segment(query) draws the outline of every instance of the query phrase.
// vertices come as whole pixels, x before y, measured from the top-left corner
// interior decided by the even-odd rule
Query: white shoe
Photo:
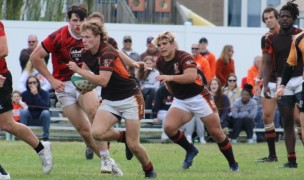
[[[237,139],[233,139],[230,141],[234,144],[237,144]]]
[[[9,173],[8,173],[5,175],[4,176],[1,172],[0,175],[0,180],[10,180],[11,179]]]
[[[192,139],[191,135],[186,135],[186,139],[187,139],[189,143],[192,143]]]
[[[38,153],[38,154],[42,162],[43,168],[43,170],[45,174],[49,174],[51,171],[53,167],[52,157],[51,148],[51,143],[47,141],[43,141],[45,142],[41,142],[44,147],[45,148]]]
[[[205,137],[200,137],[200,143],[202,144],[206,144],[206,142],[204,138]]]
[[[107,155],[107,157],[101,157],[101,173],[112,173],[112,168],[110,159]]]
[[[118,164],[116,164],[115,160],[111,158],[110,159],[112,170],[112,175],[115,176],[123,176],[123,173]]]
[[[254,140],[252,139],[247,139],[247,143],[249,144],[253,144],[254,142]]]

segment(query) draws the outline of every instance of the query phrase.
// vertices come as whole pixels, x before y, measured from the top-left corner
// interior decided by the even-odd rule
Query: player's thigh
[[[94,116],[98,108],[99,104],[98,96],[97,95],[96,90],[93,90],[84,94],[79,95],[79,97],[78,101],[80,105],[85,112],[89,114],[93,114],[93,116]]]
[[[168,130],[169,129],[175,130],[180,128],[180,127],[188,122],[192,119],[193,115],[191,113],[184,110],[180,109],[176,107],[170,107],[170,109],[168,111],[165,121],[164,128]]]
[[[140,120],[127,119],[125,123],[126,127],[126,140],[128,144],[133,143],[139,143],[140,128],[140,124],[141,124]]]
[[[118,116],[113,114],[112,112],[107,111],[99,109],[96,113],[93,124],[92,125],[92,131],[93,133],[97,133],[100,132],[102,134],[106,132],[113,127],[114,124],[118,122]]]
[[[63,108],[63,112],[64,114],[69,120],[77,130],[84,129],[90,129],[90,123],[86,114],[81,108],[79,104],[77,103],[70,105]]]

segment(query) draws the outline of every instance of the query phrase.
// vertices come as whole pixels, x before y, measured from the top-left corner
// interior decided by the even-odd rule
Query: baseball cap
[[[209,43],[208,42],[207,38],[203,37],[199,40],[200,45],[203,41],[205,43]]]
[[[150,35],[147,39],[147,43],[151,43],[152,42],[154,38],[151,36]]]
[[[125,35],[123,38],[123,40],[132,40],[131,36],[129,35]]]

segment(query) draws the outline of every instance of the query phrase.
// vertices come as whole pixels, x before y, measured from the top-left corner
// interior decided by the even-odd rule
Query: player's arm
[[[119,54],[120,57],[126,66],[138,68],[144,68],[145,71],[147,68],[146,64],[143,62],[137,62],[132,59],[123,52],[121,50],[117,50]]]
[[[197,69],[195,68],[186,68],[184,71],[184,73],[180,75],[158,75],[160,76],[156,77],[156,80],[160,81],[162,83],[171,82],[175,82],[181,84],[190,84],[195,82],[197,75]]]
[[[7,40],[6,36],[0,36],[0,59],[1,59],[7,56],[8,54],[8,47]]]

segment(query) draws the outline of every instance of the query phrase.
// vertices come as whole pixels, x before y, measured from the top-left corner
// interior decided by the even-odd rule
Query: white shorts
[[[269,81],[268,86],[270,90],[270,94],[271,98],[275,98],[275,93],[277,89],[277,83],[271,82],[270,83]],[[265,97],[264,94],[264,85],[261,92],[263,93],[261,93],[261,97]]]
[[[285,88],[284,95],[296,95],[294,94],[298,93],[302,91],[302,85],[303,81],[302,76],[297,76],[299,77],[292,77],[287,84]]]
[[[168,112],[167,110],[159,110],[157,114],[157,118],[162,122],[164,121]]]
[[[183,100],[175,98],[174,99],[171,106],[172,107],[178,108],[187,112],[191,113],[196,116],[202,118],[200,117],[205,117],[213,113],[214,113],[214,108],[211,106],[215,105],[213,100],[209,100],[205,99],[202,95],[196,95],[196,96],[186,99]]]
[[[104,99],[101,104],[99,108],[99,110],[103,110],[109,112],[127,120],[140,120],[144,118],[144,114],[145,106],[143,97],[141,93],[142,92],[139,92],[133,96],[130,97],[125,99],[116,101],[112,101]]]
[[[76,103],[78,100],[80,94],[76,89],[76,88],[72,83],[71,81],[64,81],[65,87],[64,91],[59,93],[55,92],[56,95],[58,100],[60,103],[62,108],[63,108]]]

